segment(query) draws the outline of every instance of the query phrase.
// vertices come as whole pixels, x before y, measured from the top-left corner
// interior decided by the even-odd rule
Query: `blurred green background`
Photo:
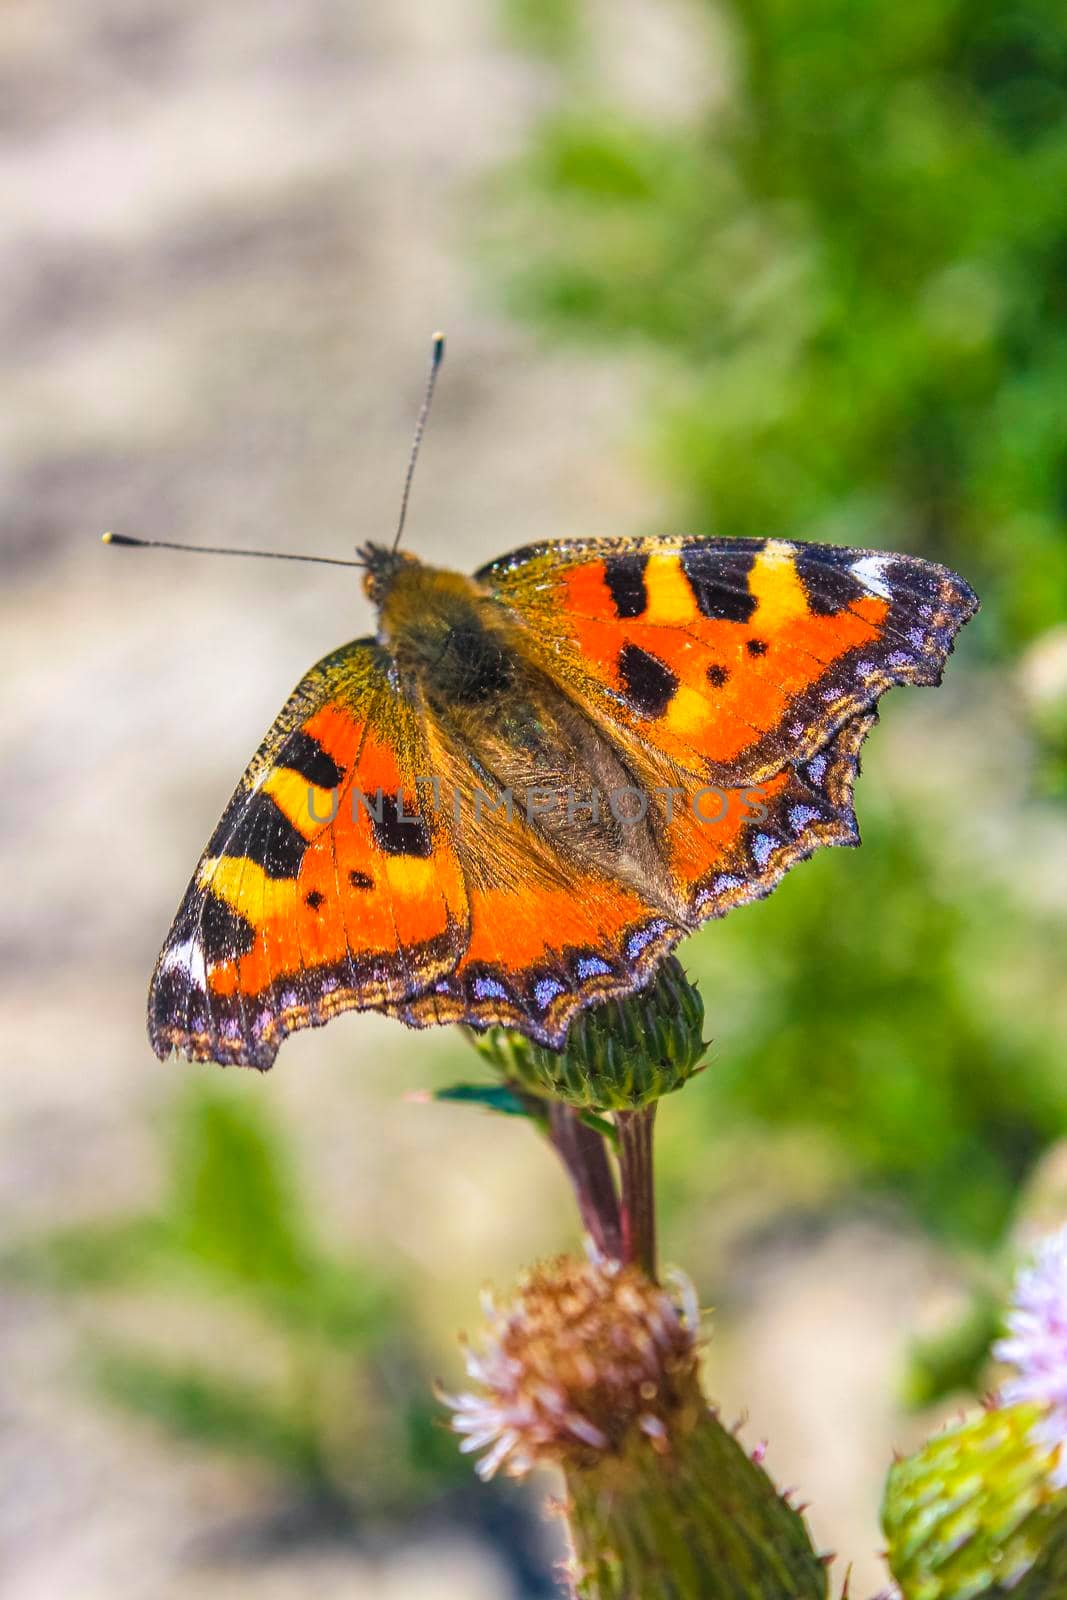
[[[302,7],[13,0],[0,39],[0,315],[5,773],[1,1000],[9,1057],[0,1123],[0,1541],[12,1596],[432,1595],[499,1599],[552,1594],[558,1532],[533,1492],[477,1489],[440,1428],[430,1383],[460,1372],[454,1329],[477,1324],[477,1287],[576,1239],[569,1199],[548,1154],[522,1122],[404,1096],[478,1074],[462,1040],[354,1017],[290,1041],[269,1078],[154,1062],[141,1031],[146,976],[196,856],[257,738],[307,664],[370,621],[355,586],[238,563],[100,551],[100,530],[342,553],[391,527],[431,329],[446,327],[451,349],[415,492],[409,542],[422,557],[471,566],[534,538],[615,532],[764,533],[912,550],[956,566],[984,600],[938,691],[892,695],[869,742],[858,797],[863,851],[821,853],[764,902],[705,930],[680,952],[706,1001],[712,1065],[661,1113],[662,1242],[712,1307],[708,1388],[770,1443],[769,1469],[803,1490],[820,1543],[855,1558],[857,1593],[878,1587],[876,1503],[889,1457],[983,1384],[1007,1265],[1037,1227],[1067,1217],[1067,23],[1062,7],[969,0],[620,0],[446,0],[403,8],[312,0]]]

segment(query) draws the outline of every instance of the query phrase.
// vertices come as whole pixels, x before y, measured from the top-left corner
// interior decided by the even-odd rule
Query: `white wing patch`
[[[161,971],[177,969],[183,972],[195,987],[205,990],[207,976],[203,950],[196,938],[191,936],[187,941],[174,947],[168,951],[160,966]]]
[[[885,581],[884,574],[889,559],[878,555],[867,555],[852,563],[850,569],[852,573],[868,590],[884,599],[889,600],[893,598],[892,593]]]

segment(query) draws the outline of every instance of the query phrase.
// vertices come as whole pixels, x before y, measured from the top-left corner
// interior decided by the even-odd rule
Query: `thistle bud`
[[[674,956],[662,961],[650,986],[625,998],[603,1002],[582,1012],[572,1021],[563,1051],[557,1052],[538,1045],[511,1030],[495,1029],[473,1039],[477,1049],[496,1070],[534,1094],[557,1099],[582,1110],[634,1110],[682,1087],[695,1073],[708,1047],[702,1037],[704,1015],[701,997]]]
[[[1010,1369],[994,1408],[935,1437],[916,1455],[897,1464],[890,1473],[882,1514],[891,1566],[906,1600],[969,1600],[1011,1593],[1013,1600],[1057,1600],[1067,1592],[1067,1234],[1066,1230],[1043,1241],[1030,1265],[1019,1274],[1006,1321],[1007,1335],[994,1346],[993,1355]]]
[[[489,1327],[478,1351],[469,1351],[466,1365],[477,1391],[445,1398],[465,1452],[485,1451],[477,1470],[486,1479],[498,1471],[521,1477],[540,1464],[562,1469],[572,1546],[572,1593],[587,1600],[640,1600],[662,1595],[681,1600],[824,1600],[826,1569],[811,1547],[802,1518],[777,1493],[767,1475],[709,1410],[700,1389],[696,1307],[691,1285],[679,1278],[675,1295],[654,1284],[637,1268],[598,1258],[586,1261],[563,1258],[526,1274],[510,1307],[489,1310]]]
[[[882,1515],[890,1568],[906,1600],[969,1600],[1011,1592],[1013,1599],[1043,1595],[1041,1575],[1051,1560],[1060,1561],[1055,1547],[1067,1545],[1066,1498],[1053,1481],[1057,1453],[1034,1439],[1041,1409],[1030,1404],[990,1409],[935,1436],[918,1454],[896,1463],[889,1474]],[[1047,1589],[1048,1600],[1065,1590]]]

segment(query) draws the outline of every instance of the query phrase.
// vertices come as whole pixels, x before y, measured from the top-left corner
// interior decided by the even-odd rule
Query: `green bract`
[[[890,1566],[905,1600],[990,1600],[1010,1594],[1014,1600],[1055,1600],[1067,1591],[1067,1494],[1050,1481],[1056,1454],[1033,1440],[1033,1429],[1042,1412],[1034,1405],[1015,1405],[987,1411],[936,1436],[915,1455],[897,1463],[889,1474],[882,1515]]]
[[[697,1070],[708,1047],[702,1036],[704,1011],[701,998],[674,957],[665,959],[648,988],[623,999],[605,1002],[579,1014],[571,1025],[564,1050],[556,1052],[536,1044],[513,1031],[497,1028],[473,1039],[480,1053],[503,1076],[534,1094],[557,1099],[582,1110],[636,1110],[682,1087]]]

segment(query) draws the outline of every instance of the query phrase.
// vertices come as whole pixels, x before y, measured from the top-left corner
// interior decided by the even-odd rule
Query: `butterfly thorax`
[[[461,790],[467,808],[475,803],[473,787],[509,793],[519,810],[531,814],[530,795],[557,797],[559,802],[534,816],[530,825],[566,857],[577,857],[626,881],[639,881],[658,905],[671,898],[659,870],[649,817],[632,824],[615,816],[607,806],[595,821],[588,816],[588,795],[594,790],[607,796],[634,785],[636,776],[619,749],[545,673],[535,640],[516,614],[475,579],[408,558],[374,572],[374,592],[379,598],[378,640],[395,664],[395,682],[400,694],[430,720],[438,772],[448,791]],[[569,795],[586,803],[580,820],[566,803]]]
[[[369,569],[363,586],[378,609],[378,641],[396,664],[399,681],[412,696],[427,702],[460,709],[502,699],[515,686],[515,660],[507,635],[505,610],[472,578],[425,564],[408,555],[369,547],[364,553]]]

